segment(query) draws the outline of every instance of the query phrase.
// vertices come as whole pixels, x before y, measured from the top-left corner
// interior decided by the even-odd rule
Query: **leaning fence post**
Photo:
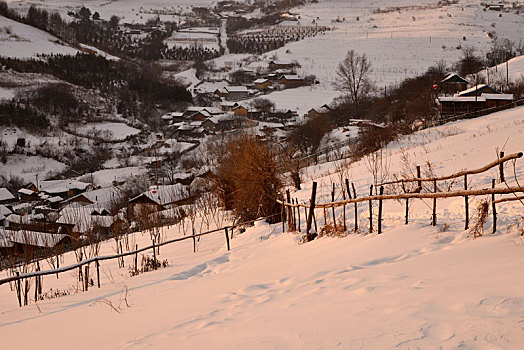
[[[284,197],[282,194],[282,199],[281,214],[282,230],[282,232],[285,232],[285,224],[284,207]]]
[[[298,230],[300,233],[301,229],[301,221],[300,210],[300,206],[298,206],[299,202],[298,204],[298,199],[295,199],[295,203],[297,206],[298,222]]]
[[[466,231],[469,227],[469,199],[468,195],[465,195],[465,229]],[[465,174],[464,177],[464,190],[467,191],[468,187],[467,178],[467,174]]]
[[[99,289],[100,287],[100,273],[99,269],[100,265],[98,259],[95,260],[97,272],[97,283]]]
[[[369,203],[369,232],[372,233],[373,231],[373,220],[372,205],[372,201],[370,198]],[[373,194],[373,185],[370,185],[370,196],[374,195]]]
[[[505,181],[504,172],[504,167],[503,169],[504,164],[502,161],[499,165],[500,179],[500,183],[504,182]],[[500,159],[504,158],[504,152],[500,152]]]
[[[288,205],[291,203],[290,192],[289,190],[286,190],[287,202],[287,208],[288,226],[288,231],[292,231],[294,230],[293,225],[293,220],[292,215],[293,215],[292,211],[292,207]]]
[[[85,291],[88,291],[89,281],[89,265],[88,263],[85,267],[85,276],[84,274],[85,282]]]
[[[381,234],[382,232],[382,198],[384,188],[381,185],[379,193],[380,195],[379,203],[378,222],[378,234]]]
[[[493,228],[492,233],[494,234],[496,231],[497,215],[496,210],[495,199],[495,195],[493,192],[492,197],[492,205],[493,223]],[[495,186],[495,179],[492,179],[492,187],[494,190]]]
[[[227,245],[227,249],[229,252],[230,248],[230,242],[229,238],[228,229],[229,228],[225,227],[225,234]]]
[[[306,241],[310,241],[314,238],[310,233],[311,226],[314,214],[315,203],[316,197],[317,182],[313,182],[312,188],[312,192],[310,202],[310,206],[309,213],[307,218],[306,235]]]

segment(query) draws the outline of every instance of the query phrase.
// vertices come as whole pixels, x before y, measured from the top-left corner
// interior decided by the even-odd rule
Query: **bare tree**
[[[358,109],[363,98],[373,91],[373,83],[370,78],[370,74],[372,70],[371,64],[365,54],[360,55],[351,50],[350,50],[343,61],[339,65],[336,72],[336,79],[334,85],[346,94],[354,108]]]

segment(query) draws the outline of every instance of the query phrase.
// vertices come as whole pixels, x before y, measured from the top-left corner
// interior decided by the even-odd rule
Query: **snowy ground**
[[[129,126],[123,123],[107,122],[101,122],[99,123],[89,123],[76,126],[75,131],[76,132],[83,135],[87,135],[91,137],[97,135],[105,140],[114,140],[112,141],[121,140],[125,140],[129,136],[134,135],[140,133],[140,130]]]
[[[306,244],[299,244],[297,233],[281,233],[281,226],[260,223],[231,240],[232,251],[227,252],[223,233],[203,237],[194,254],[191,240],[161,248],[159,258],[169,260],[169,267],[131,278],[126,270],[116,268],[116,262],[102,262],[101,270],[102,287],[20,308],[16,304],[16,295],[6,286],[0,286],[0,336],[6,348],[50,347],[103,348],[174,348],[265,349],[270,348],[303,349],[333,348],[354,349],[421,348],[516,349],[524,343],[524,300],[521,283],[524,273],[521,268],[524,242],[510,224],[523,215],[522,203],[515,202],[498,205],[498,234],[471,239],[463,229],[463,198],[438,200],[438,227],[430,227],[431,202],[413,201],[409,226],[403,223],[403,203],[385,202],[384,234],[351,234],[344,238],[320,238]],[[524,150],[523,107],[472,120],[458,122],[419,132],[390,145],[386,154],[390,175],[400,171],[404,165],[422,165],[424,175],[430,162],[437,175],[479,167],[495,159],[497,147],[507,154]],[[327,202],[331,181],[338,182],[337,163],[328,163],[307,169],[303,177],[319,181],[319,202]],[[345,173],[356,185],[360,196],[367,191],[371,178],[365,160],[351,166]],[[44,277],[44,291],[77,287],[74,276],[69,274]],[[486,173],[469,177],[470,188],[486,188],[497,175],[497,168]],[[150,242],[148,233],[132,236],[130,245],[146,246]],[[301,191],[292,194],[304,203],[310,195],[311,183],[308,179]],[[178,226],[163,230],[167,238],[180,237],[183,231]],[[367,223],[367,204],[359,207],[361,228]],[[101,246],[101,255],[114,253],[114,241]],[[522,180],[524,173],[524,159],[516,162],[516,174]],[[507,165],[506,176],[510,185],[514,185],[512,165]],[[60,329],[60,343],[49,328]],[[74,259],[70,253],[60,265],[72,263]],[[348,209],[348,224],[353,221],[352,211]],[[320,211],[316,216],[319,224],[324,222]],[[459,189],[463,183],[447,184]],[[491,221],[489,217],[485,229],[490,230]],[[126,260],[126,268],[132,264],[131,258]],[[479,198],[469,204],[473,209]],[[31,337],[24,336],[30,328]]]
[[[41,179],[49,178],[65,170],[67,166],[64,164],[55,160],[38,156],[33,156],[16,155],[8,157],[7,163],[0,165],[0,176],[4,177],[8,180],[13,177],[21,179],[26,183],[29,183],[35,180],[37,176]]]

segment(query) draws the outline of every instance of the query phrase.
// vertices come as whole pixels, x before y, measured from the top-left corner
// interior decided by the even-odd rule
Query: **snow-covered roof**
[[[301,80],[298,75],[284,75],[279,79],[294,80]]]
[[[44,214],[39,213],[41,214],[31,214],[25,215],[11,214],[7,216],[5,220],[9,222],[20,224],[27,224],[37,220],[44,220],[45,218]]]
[[[100,227],[109,228],[113,223],[115,219],[111,216],[103,216],[99,214],[104,212],[105,208],[94,206],[71,205],[60,210],[58,222],[56,223],[74,225],[73,230],[74,232],[83,233],[94,227]]]
[[[10,201],[15,199],[15,198],[7,188],[3,187],[5,188],[0,188],[0,201]]]
[[[252,83],[257,84],[262,84],[269,81],[268,79],[261,78],[256,80]]]
[[[182,199],[186,198],[187,193],[185,185],[178,184],[171,185],[153,186],[147,191],[136,197],[130,200],[132,201],[142,196],[145,196],[150,199],[154,202],[160,205],[164,206]]]
[[[38,182],[38,190],[41,191],[51,193],[58,193],[64,190],[66,191],[75,189],[78,190],[85,190],[90,184],[82,182],[76,180],[66,179],[64,180],[44,180]]]
[[[243,92],[247,93],[248,91],[247,87],[245,86],[229,86],[224,88],[227,90],[225,91],[230,92]]]
[[[12,212],[12,211],[4,205],[1,205],[0,203],[0,217],[4,216],[4,218],[13,213]]]
[[[95,190],[89,191],[84,192],[80,194],[69,199],[69,202],[74,202],[75,199],[82,197],[86,199],[93,204],[100,206],[106,207],[110,207],[112,202],[118,201],[123,195],[122,191],[116,187],[112,186],[110,187],[106,187]]]
[[[35,192],[31,190],[23,188],[21,189],[19,189],[18,192],[19,194],[28,195],[33,195]]]
[[[456,73],[450,73],[440,82],[444,83],[447,82],[451,80],[456,80],[465,83],[467,83],[467,81],[459,75]]]
[[[161,118],[163,120],[171,120],[173,119],[172,115],[168,113],[168,114],[163,115]]]
[[[239,103],[235,102],[226,101],[221,103],[221,106],[226,107],[234,107],[238,105],[238,104]]]
[[[223,112],[220,108],[216,107],[205,107],[205,111],[212,115],[219,114],[223,113]]]
[[[62,200],[64,199],[59,196],[53,196],[55,197],[51,197],[47,199],[46,200],[51,203],[58,203],[62,201],[64,201]]]
[[[32,231],[23,230],[17,231],[4,229],[0,229],[0,236],[4,237],[11,242],[16,243],[27,245],[35,246],[45,248],[50,248],[55,246],[68,236],[64,234],[60,234],[48,233]]]
[[[479,97],[473,96],[448,96],[444,97],[440,97],[438,98],[440,102],[485,102],[486,98],[482,96],[477,96]]]
[[[498,94],[488,93],[484,93],[480,95],[486,98],[486,100],[512,100],[514,99],[514,95],[512,94]]]

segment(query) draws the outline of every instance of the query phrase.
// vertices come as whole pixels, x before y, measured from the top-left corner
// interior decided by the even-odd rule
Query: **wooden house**
[[[449,73],[440,83],[441,89],[443,93],[449,94],[453,94],[463,90],[467,89],[468,81],[463,78],[456,73]]]
[[[224,88],[227,92],[227,94],[226,99],[230,101],[235,101],[244,99],[248,97],[249,95],[249,90],[244,86],[229,86]]]
[[[260,90],[265,90],[272,86],[271,80],[262,78],[254,81],[253,84],[254,88]]]
[[[475,96],[480,96],[485,93],[490,94],[500,94],[502,93],[498,91],[490,86],[486,84],[479,84],[477,85],[472,87],[466,90],[461,91],[456,95],[460,97]]]
[[[283,85],[286,89],[290,88],[294,88],[302,86],[309,85],[309,82],[301,78],[297,75],[284,75],[279,78],[278,82]]]
[[[18,194],[20,202],[28,203],[32,202],[39,201],[39,197],[37,192],[31,190],[29,189],[23,188],[18,191]]]
[[[233,110],[234,115],[237,116],[243,117],[247,117],[248,113],[248,109],[240,105],[236,107]]]
[[[291,69],[295,67],[295,64],[291,62],[277,61],[273,60],[269,62],[268,67],[270,70],[287,69]]]

